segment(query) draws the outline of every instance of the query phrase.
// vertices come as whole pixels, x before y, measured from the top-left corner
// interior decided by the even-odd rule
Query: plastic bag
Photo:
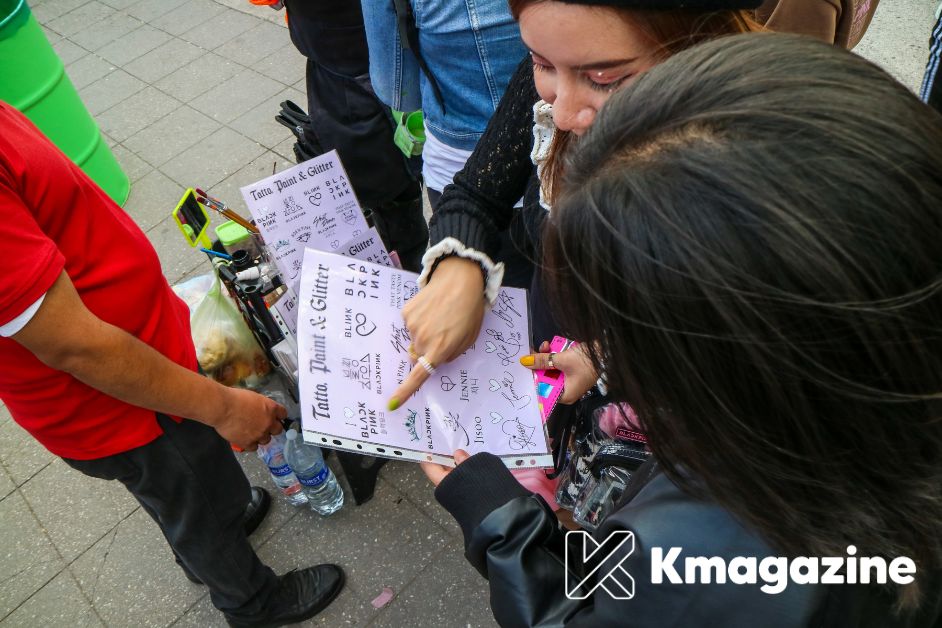
[[[174,293],[185,302],[192,316],[196,308],[211,288],[216,277],[215,273],[210,272],[206,274],[197,276],[172,286]]]
[[[211,287],[193,312],[191,319],[191,332],[200,367],[206,375],[227,386],[254,388],[264,383],[271,370],[271,365],[236,307],[221,288],[220,279],[216,277]]]

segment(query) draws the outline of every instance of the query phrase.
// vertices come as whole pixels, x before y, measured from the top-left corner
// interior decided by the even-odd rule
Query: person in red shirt
[[[278,577],[259,560],[247,539],[243,520],[251,491],[229,443],[251,451],[282,429],[285,408],[254,392],[226,387],[198,374],[187,307],[173,292],[163,276],[155,250],[135,222],[19,112],[0,101],[0,239],[6,251],[4,272],[0,276],[0,396],[16,422],[73,468],[93,477],[121,481],[160,527],[189,579],[208,585],[212,601],[233,626],[279,625],[308,619],[331,603],[343,586],[343,571],[335,565],[319,565]]]

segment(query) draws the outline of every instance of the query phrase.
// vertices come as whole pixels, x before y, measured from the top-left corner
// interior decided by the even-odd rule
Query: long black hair
[[[567,161],[561,197],[547,224],[545,272],[557,316],[574,338],[592,342],[594,363],[604,370],[611,393],[635,406],[655,454],[671,478],[683,488],[717,501],[787,555],[842,555],[852,543],[861,555],[911,557],[921,569],[942,564],[942,119],[879,68],[849,53],[809,40],[784,35],[752,34],[720,39],[677,54],[613,97]],[[914,586],[900,592],[903,607],[917,603],[919,575]]]

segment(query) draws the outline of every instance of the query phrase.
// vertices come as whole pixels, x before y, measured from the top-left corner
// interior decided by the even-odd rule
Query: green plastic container
[[[119,205],[126,201],[130,187],[129,181],[102,136],[96,123],[86,109],[76,90],[65,73],[64,67],[24,0],[0,0],[0,98],[22,112],[42,131]]]
[[[411,157],[421,155],[426,138],[424,126],[424,117],[422,111],[408,112],[402,112],[395,110],[391,110],[396,123],[396,129],[394,133],[394,142],[407,157]]]
[[[252,258],[257,257],[260,253],[249,231],[239,224],[233,221],[228,221],[223,223],[215,228],[215,233],[217,237],[222,245],[230,255],[236,251],[242,249],[247,250]]]

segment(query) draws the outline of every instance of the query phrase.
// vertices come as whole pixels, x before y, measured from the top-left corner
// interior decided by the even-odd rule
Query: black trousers
[[[242,520],[250,497],[250,486],[228,443],[213,429],[197,421],[185,420],[179,424],[158,413],[158,422],[165,434],[148,444],[129,451],[95,460],[64,459],[67,464],[88,476],[122,482],[158,525],[180,562],[208,586],[214,607],[226,613],[237,616],[251,616],[259,612],[277,586],[278,580],[270,568],[262,564],[245,536]]]
[[[376,96],[370,83],[368,49],[360,1],[286,0],[290,35],[295,47],[307,58],[306,81],[311,130],[325,151],[337,150],[358,199],[363,206],[375,208],[394,200],[407,200],[401,196],[419,197],[419,189],[415,173],[420,171],[422,164],[409,162],[393,142],[394,125],[390,112]]]

